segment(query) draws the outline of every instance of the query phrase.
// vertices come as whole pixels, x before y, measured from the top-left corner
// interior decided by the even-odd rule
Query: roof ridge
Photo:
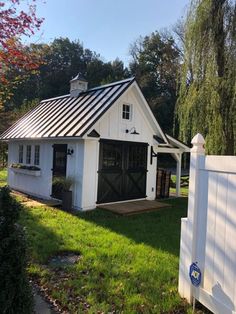
[[[67,95],[63,95],[54,97],[41,100],[40,103],[48,101],[57,100],[55,99],[65,98],[70,96],[70,94],[65,94]]]
[[[114,82],[105,84],[100,86],[94,87],[86,91],[85,93],[90,91],[104,88],[112,86],[118,85],[122,83],[125,83],[130,81],[135,80],[135,77],[129,77],[131,78],[121,80],[119,81]]]
[[[106,84],[99,86],[91,88],[85,91],[80,93],[80,95],[85,94],[88,92],[105,88],[112,86],[118,85],[122,83],[125,83],[130,81],[135,80],[135,77],[131,77],[127,79],[125,79],[111,83]],[[70,97],[70,94],[65,94],[67,95],[63,95],[50,98],[44,99],[39,102],[43,103],[42,102],[50,101],[62,98]]]

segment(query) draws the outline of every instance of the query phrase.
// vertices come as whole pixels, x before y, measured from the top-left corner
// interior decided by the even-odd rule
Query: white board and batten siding
[[[67,155],[67,167],[66,171],[67,175],[74,178],[73,191],[73,206],[77,208],[81,208],[81,202],[83,179],[84,146],[84,140],[59,140],[55,141],[47,140],[24,140],[10,141],[8,144],[9,153],[8,164],[8,185],[13,189],[35,196],[45,199],[51,199],[52,181],[53,155],[53,144],[67,144],[69,148],[74,150],[73,155]],[[40,176],[34,176],[17,173],[9,166],[13,163],[18,163],[19,149],[19,145],[24,145],[24,164],[26,164],[26,146],[31,144],[31,166],[34,166],[34,145],[40,145],[40,162],[38,166],[40,169]]]
[[[140,142],[148,144],[147,161],[147,178],[146,191],[147,199],[154,200],[156,191],[156,171],[157,161],[155,157],[151,166],[150,162],[150,151],[151,147],[154,143],[153,134],[159,134],[159,130],[155,125],[150,123],[150,116],[146,116],[146,110],[144,102],[136,92],[136,88],[133,87],[127,90],[93,127],[90,131],[94,129],[99,133],[101,139],[109,139],[123,141]],[[84,209],[91,209],[96,206],[98,177],[97,173],[99,161],[99,139],[93,139],[86,137],[84,145],[85,145],[84,172],[85,173],[83,181],[84,186],[83,190],[82,205]],[[122,108],[123,104],[131,104],[131,120],[126,120],[122,119]],[[127,128],[129,131],[133,126],[140,135],[134,135],[126,132]]]
[[[179,294],[191,303],[193,296],[213,312],[221,314],[236,313],[236,156],[205,156],[203,146],[205,141],[199,134],[192,140],[193,146],[191,153],[190,178],[189,195],[188,218],[182,218],[181,227],[181,241],[180,256],[179,279]],[[192,287],[189,277],[189,267],[192,262],[197,262],[202,274],[202,281],[199,287]]]

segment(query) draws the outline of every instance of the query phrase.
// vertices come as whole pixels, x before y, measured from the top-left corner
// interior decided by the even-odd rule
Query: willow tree
[[[184,57],[181,74],[179,94],[176,107],[179,135],[185,141],[189,141],[195,133],[200,132],[206,137],[206,146],[208,153],[215,154],[225,154],[230,155],[236,153],[236,46],[236,2],[232,0],[192,0],[185,25],[184,53]]]

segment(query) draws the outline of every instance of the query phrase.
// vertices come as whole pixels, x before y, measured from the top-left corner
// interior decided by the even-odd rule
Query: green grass
[[[118,216],[107,211],[99,210],[72,215],[55,208],[43,207],[25,207],[22,212],[20,222],[27,230],[30,257],[29,272],[32,278],[47,290],[48,294],[58,301],[62,308],[72,313],[173,313],[189,313],[189,308],[180,298],[177,292],[180,232],[180,218],[186,216],[187,198],[167,200],[172,207],[153,212],[126,217]],[[55,254],[64,251],[75,251],[81,253],[81,258],[77,264],[59,269],[48,266],[48,259]]]
[[[188,195],[189,188],[187,187],[181,187],[180,190],[181,196],[187,197]],[[171,175],[171,180],[174,182],[172,183],[176,183],[176,175]],[[176,193],[176,189],[174,188],[170,188],[170,192],[171,194],[175,194]],[[188,176],[184,177],[182,178],[187,178]]]
[[[5,185],[7,181],[7,169],[1,169],[0,172],[0,187]]]
[[[61,305],[66,307],[70,313],[80,313],[89,304],[88,313],[95,313],[99,311],[107,313],[114,310],[118,313],[170,313],[181,308],[181,313],[185,313],[186,309],[177,292],[179,243],[180,233],[180,218],[186,215],[186,198],[169,201],[174,206],[155,212],[127,217],[123,217],[101,210],[78,214],[74,216],[56,209],[48,208],[25,208],[21,216],[21,224],[26,227],[29,239],[31,256],[31,263],[29,270],[34,278],[49,289],[50,295],[59,300]],[[66,268],[60,271],[46,266],[48,258],[59,251],[77,251],[82,255],[78,264]]]

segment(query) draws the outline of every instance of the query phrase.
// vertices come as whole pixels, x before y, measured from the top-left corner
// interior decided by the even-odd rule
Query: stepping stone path
[[[81,256],[79,253],[69,252],[63,252],[57,255],[56,255],[49,260],[48,265],[52,267],[58,267],[74,265],[76,263],[80,260]]]
[[[51,305],[47,302],[44,299],[39,292],[35,287],[33,287],[34,305],[34,314],[56,314],[56,311],[52,310],[52,305]]]
[[[81,257],[82,256],[78,253],[72,252],[62,252],[58,254],[49,259],[48,264],[51,267],[56,267],[54,268],[60,267],[64,267],[68,266],[73,265],[78,262]],[[56,313],[53,309],[52,311],[52,306],[47,302],[44,299],[37,290],[36,288],[33,289],[34,295],[34,301],[35,303],[34,314],[54,314]]]

